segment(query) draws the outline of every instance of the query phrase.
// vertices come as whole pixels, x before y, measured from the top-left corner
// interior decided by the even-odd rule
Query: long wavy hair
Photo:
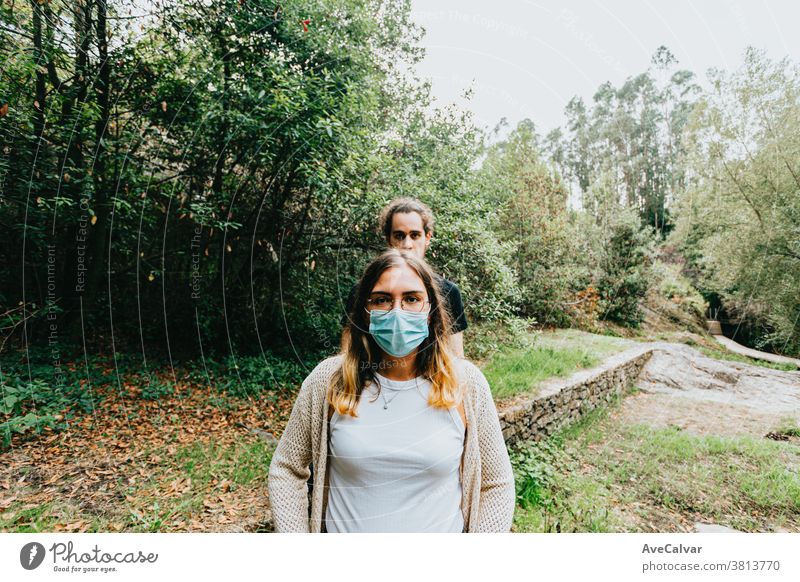
[[[339,414],[357,417],[356,410],[363,390],[367,382],[376,382],[375,373],[381,366],[382,352],[368,330],[367,300],[381,275],[388,269],[407,265],[420,277],[426,290],[430,304],[429,335],[419,346],[415,362],[416,375],[429,380],[433,384],[427,402],[433,407],[449,409],[461,401],[462,394],[455,370],[453,356],[450,350],[448,332],[451,328],[450,318],[433,271],[424,260],[412,254],[396,249],[389,249],[372,261],[366,268],[358,284],[356,296],[342,338],[342,365],[333,375],[327,391],[327,400]]]

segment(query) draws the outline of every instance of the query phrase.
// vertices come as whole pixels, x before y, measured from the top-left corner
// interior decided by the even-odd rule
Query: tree
[[[576,275],[575,237],[571,227],[567,205],[568,193],[561,179],[541,158],[539,143],[534,124],[528,120],[522,120],[505,140],[493,145],[488,152],[478,176],[484,195],[497,210],[494,229],[500,239],[513,245],[512,263],[519,288],[519,306],[521,314],[546,324],[568,325],[569,321],[565,307],[579,279]]]
[[[587,204],[586,196],[592,186],[601,176],[612,177],[613,187],[623,204],[637,210],[643,222],[654,226],[659,233],[666,233],[670,227],[668,208],[684,184],[682,157],[684,153],[682,134],[698,90],[692,72],[674,69],[678,62],[667,48],[662,46],[654,54],[652,62],[655,69],[629,78],[618,88],[607,82],[602,84],[593,95],[593,105],[590,109],[580,98],[572,98],[565,110],[567,121],[565,129],[548,135],[547,148],[552,161],[560,166],[567,181],[577,186]]]
[[[800,119],[800,69],[786,59],[774,63],[760,51],[750,48],[746,51],[743,66],[733,74],[713,70],[709,76],[713,88],[699,104],[691,126],[690,186],[680,201],[675,237],[699,274],[699,283],[705,292],[719,295],[729,314],[745,318],[756,331],[758,344],[779,352],[800,353],[800,330],[797,325],[800,308]]]

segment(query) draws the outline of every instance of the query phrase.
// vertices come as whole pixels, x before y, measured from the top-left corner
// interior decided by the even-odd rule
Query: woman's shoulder
[[[465,358],[454,358],[455,364],[458,370],[464,374],[468,377],[473,378],[483,378],[485,381],[485,378],[480,368],[471,361]]]
[[[343,355],[340,353],[325,359],[318,363],[305,379],[304,384],[317,385],[317,384],[326,386],[334,372],[341,366]]]
[[[463,358],[455,358],[455,366],[462,382],[465,382],[469,389],[469,392],[474,396],[489,390],[488,382],[482,371],[474,363],[467,359]]]

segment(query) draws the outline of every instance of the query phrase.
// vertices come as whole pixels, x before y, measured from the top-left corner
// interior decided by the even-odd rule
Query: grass
[[[200,441],[177,449],[171,457],[171,466],[175,468],[174,472],[164,472],[160,477],[149,482],[142,487],[132,487],[128,494],[129,498],[135,500],[129,510],[125,531],[168,531],[175,528],[183,529],[183,524],[202,519],[204,514],[210,512],[222,513],[234,504],[241,492],[255,486],[265,488],[272,449],[262,440],[256,439],[251,441],[239,441],[226,445]],[[239,501],[245,501],[244,495]]]
[[[29,533],[44,533],[56,531],[56,524],[66,524],[81,523],[80,527],[73,530],[97,532],[108,531],[109,522],[101,516],[92,516],[87,522],[81,510],[72,503],[58,500],[42,504],[17,504],[0,515],[0,531],[6,532]]]
[[[528,532],[569,531],[582,532],[617,532],[690,531],[695,521],[713,522],[744,531],[769,531],[781,527],[800,531],[800,449],[794,444],[747,436],[728,437],[692,435],[674,427],[659,429],[643,425],[622,425],[609,411],[619,406],[618,398],[611,408],[592,411],[578,423],[541,443],[528,443],[511,451],[517,482],[517,506],[513,531]]]
[[[271,450],[264,441],[259,439],[248,443],[238,442],[232,446],[221,446],[214,443],[194,443],[177,451],[174,460],[193,481],[204,485],[216,480],[227,479],[236,485],[248,485],[258,479],[266,480]]]
[[[529,336],[528,341],[497,350],[482,367],[496,400],[510,397],[524,392],[534,393],[537,384],[549,378],[567,376],[580,369],[587,368],[597,365],[606,357],[625,349],[634,344],[627,340],[610,336],[592,334],[572,329],[565,329],[545,332]]]
[[[788,437],[800,437],[800,426],[798,426],[797,421],[793,417],[789,416],[787,417],[783,417],[779,422],[776,430],[775,431],[776,434]]]

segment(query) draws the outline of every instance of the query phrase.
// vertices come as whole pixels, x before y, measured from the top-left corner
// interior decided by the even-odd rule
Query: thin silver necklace
[[[384,410],[388,409],[388,404],[394,400],[400,393],[406,390],[397,390],[395,395],[387,402],[384,392],[384,388],[382,385],[379,390],[384,401]],[[417,391],[419,391],[419,388],[417,379],[415,376],[414,380]]]

